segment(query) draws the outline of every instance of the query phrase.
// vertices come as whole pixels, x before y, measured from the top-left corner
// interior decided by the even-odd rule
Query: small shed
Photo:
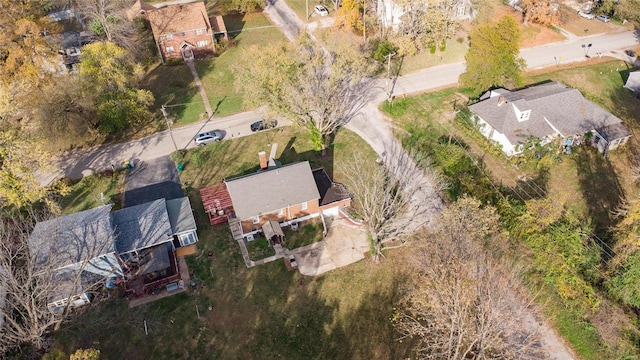
[[[225,23],[223,17],[219,15],[212,19],[210,19],[211,24],[213,29],[213,33],[214,37],[221,36],[225,41],[229,41],[228,34]]]
[[[274,220],[269,220],[262,225],[262,229],[265,236],[271,245],[280,244],[284,241],[284,234],[278,222]]]
[[[228,219],[234,217],[235,213],[232,201],[226,185],[225,183],[221,183],[200,190],[202,200],[205,211],[208,214],[211,225],[214,225],[228,222]]]

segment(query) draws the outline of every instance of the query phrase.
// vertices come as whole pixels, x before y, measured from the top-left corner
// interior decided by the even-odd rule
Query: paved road
[[[175,150],[168,132],[166,131],[126,143],[107,145],[88,150],[83,149],[71,151],[59,159],[54,166],[58,170],[51,174],[38,176],[45,185],[56,177],[65,176],[71,178],[78,178],[111,168],[112,163],[117,166],[129,159],[148,160],[167,155]],[[562,56],[562,63],[581,61],[585,59],[581,43],[592,43],[591,52],[609,53],[611,51],[619,51],[638,44],[640,31],[635,31],[608,35],[598,35],[521,50],[521,54],[531,69],[556,65],[555,55],[557,60]],[[393,95],[409,94],[428,91],[456,84],[460,74],[465,71],[465,65],[461,63],[454,63],[426,69],[397,78],[393,86]],[[221,129],[226,133],[225,139],[233,138],[250,134],[249,124],[261,118],[259,112],[246,112],[222,118],[215,118],[173,130],[177,147],[181,149],[193,147],[192,137],[202,130]],[[379,154],[384,150],[380,134],[372,133],[374,128],[366,125],[383,120],[377,109],[377,105],[385,98],[386,80],[380,79],[375,88],[368,106],[363,109],[362,114],[351,123],[349,128],[362,135]]]

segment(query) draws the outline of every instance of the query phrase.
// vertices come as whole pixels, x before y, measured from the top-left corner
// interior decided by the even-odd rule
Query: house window
[[[465,7],[458,7],[457,10],[457,16],[463,16],[465,12]]]
[[[181,246],[186,246],[192,244],[196,242],[196,237],[194,232],[190,232],[185,234],[181,234],[177,237],[179,237],[179,241]]]
[[[202,35],[203,33],[203,29],[196,29],[195,32],[196,35]]]
[[[202,47],[206,47],[208,45],[208,41],[206,40],[201,40],[203,41],[198,41],[197,43],[197,47],[202,48]]]
[[[531,112],[531,110],[528,110],[521,113],[520,112],[520,116],[519,121],[525,121],[529,119]]]
[[[307,210],[308,207],[307,202],[305,202],[301,204],[301,210]]]
[[[174,52],[174,47],[172,46],[168,46],[165,48],[165,52],[167,53],[171,53]]]
[[[167,34],[165,35],[166,39],[167,40],[173,40],[173,35],[171,34]]]
[[[186,36],[186,32],[181,32],[181,36],[184,37]]]
[[[284,209],[279,209],[278,214],[278,216],[283,216],[284,214]]]
[[[600,137],[596,135],[593,140],[594,144],[598,144],[600,140]]]
[[[255,216],[254,218],[253,216],[252,223],[254,224],[258,224],[260,220],[259,217],[260,216]]]

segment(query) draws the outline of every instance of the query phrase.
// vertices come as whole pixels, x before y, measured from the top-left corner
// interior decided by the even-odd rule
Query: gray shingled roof
[[[111,204],[42,222],[37,223],[30,237],[29,242],[30,251],[36,254],[37,261],[48,263],[56,268],[72,264],[110,253],[114,251],[113,235],[110,217]]]
[[[559,82],[552,82],[512,92],[505,93],[501,90],[502,96],[497,95],[470,106],[469,109],[479,116],[497,131],[504,134],[512,144],[525,141],[526,136],[532,135],[539,138],[555,135],[554,127],[564,137],[583,134],[588,131],[606,126],[621,123],[621,120],[583,97],[577,89],[569,88]],[[530,118],[519,123],[514,108],[514,104],[520,111],[531,110]],[[501,96],[505,101],[502,105],[498,106]]]
[[[196,230],[196,224],[188,196],[180,198],[166,201],[166,206],[171,228],[174,234],[190,230]]]
[[[603,138],[608,142],[618,139],[627,137],[631,135],[631,133],[624,125],[620,124],[611,125],[596,129],[596,130],[601,136]]]
[[[273,212],[294,205],[320,198],[309,163],[305,161],[258,173],[238,178],[225,180],[237,218],[246,219],[256,216]]]
[[[165,199],[158,199],[158,200],[122,209],[112,213],[113,224],[116,234],[115,246],[118,253],[126,253],[131,251],[145,248],[165,242],[172,239],[173,234],[169,220]]]

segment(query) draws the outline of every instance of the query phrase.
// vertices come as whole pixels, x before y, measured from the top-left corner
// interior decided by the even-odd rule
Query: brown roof
[[[150,4],[147,3],[141,0],[138,0],[128,9],[126,13],[129,20],[131,20],[136,17],[142,15],[143,15],[147,12],[151,11],[156,10],[156,8]]]
[[[171,34],[198,29],[203,29],[210,30],[211,28],[206,8],[203,2],[197,2],[188,4],[170,5],[148,13],[148,17],[155,37],[157,40],[161,34]]]
[[[212,225],[224,222],[228,219],[228,216],[232,216],[234,212],[232,201],[225,183],[220,183],[200,190],[201,197],[203,202],[204,209],[208,214]]]
[[[222,16],[219,15],[214,18],[214,22],[212,23],[213,29],[214,34],[225,33],[227,33],[226,24],[225,26],[224,20]]]

